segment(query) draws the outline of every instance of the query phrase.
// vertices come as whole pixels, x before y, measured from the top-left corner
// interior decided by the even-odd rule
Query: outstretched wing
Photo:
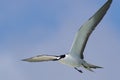
[[[75,36],[75,39],[72,45],[72,47],[70,51],[70,55],[75,56],[80,56],[81,60],[82,59],[84,58],[83,54],[84,50],[85,47],[87,42],[90,35],[98,24],[102,19],[106,13],[109,8],[112,1],[113,0],[108,0],[94,15],[83,25],[81,27],[78,31]]]
[[[54,61],[59,60],[60,57],[58,56],[45,55],[39,55],[37,56],[25,59],[21,60],[23,61],[32,62],[37,62],[50,61]]]

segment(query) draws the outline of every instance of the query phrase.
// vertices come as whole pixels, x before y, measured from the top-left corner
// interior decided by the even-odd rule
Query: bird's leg
[[[81,69],[80,71],[79,69],[75,67],[73,68],[81,73],[83,73]]]

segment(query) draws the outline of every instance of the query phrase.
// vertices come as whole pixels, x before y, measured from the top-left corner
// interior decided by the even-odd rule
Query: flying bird
[[[72,67],[76,70],[82,73],[82,70],[78,69],[79,67],[83,67],[88,70],[90,71],[94,71],[92,70],[98,68],[102,68],[102,67],[91,64],[84,60],[84,55],[83,55],[85,47],[90,36],[93,31],[100,22],[106,13],[110,6],[112,2],[112,0],[108,0],[93,16],[89,18],[89,20],[82,25],[78,30],[75,36],[75,38],[73,42],[72,46],[70,50],[67,54],[59,55],[61,56],[49,55],[40,55],[33,57],[21,60],[23,61],[32,62],[37,62],[52,61],[58,61],[62,63]]]

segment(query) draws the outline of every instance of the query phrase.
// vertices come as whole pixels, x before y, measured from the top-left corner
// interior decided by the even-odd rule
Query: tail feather
[[[91,64],[88,63],[88,65],[89,67],[94,69],[99,68],[104,68],[102,67]]]
[[[84,68],[90,71],[95,72],[91,69],[103,68],[103,67],[98,66],[88,63],[85,61],[82,65]]]

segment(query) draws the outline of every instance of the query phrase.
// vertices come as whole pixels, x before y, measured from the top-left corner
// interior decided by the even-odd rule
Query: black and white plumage
[[[68,54],[58,56],[46,55],[41,55],[25,59],[23,59],[23,61],[32,62],[36,62],[51,61],[58,61],[62,63],[70,66],[74,68],[78,71],[82,73],[82,71],[77,68],[81,66],[88,70],[93,71],[92,68],[94,69],[99,68],[103,68],[101,67],[87,63],[84,59],[84,57],[83,53],[87,42],[89,38],[89,37],[93,31],[100,22],[106,13],[110,6],[112,2],[112,0],[108,0],[94,15],[90,18],[88,18],[90,19],[79,28],[81,29],[78,29],[77,33],[76,33],[74,41],[70,50]]]

